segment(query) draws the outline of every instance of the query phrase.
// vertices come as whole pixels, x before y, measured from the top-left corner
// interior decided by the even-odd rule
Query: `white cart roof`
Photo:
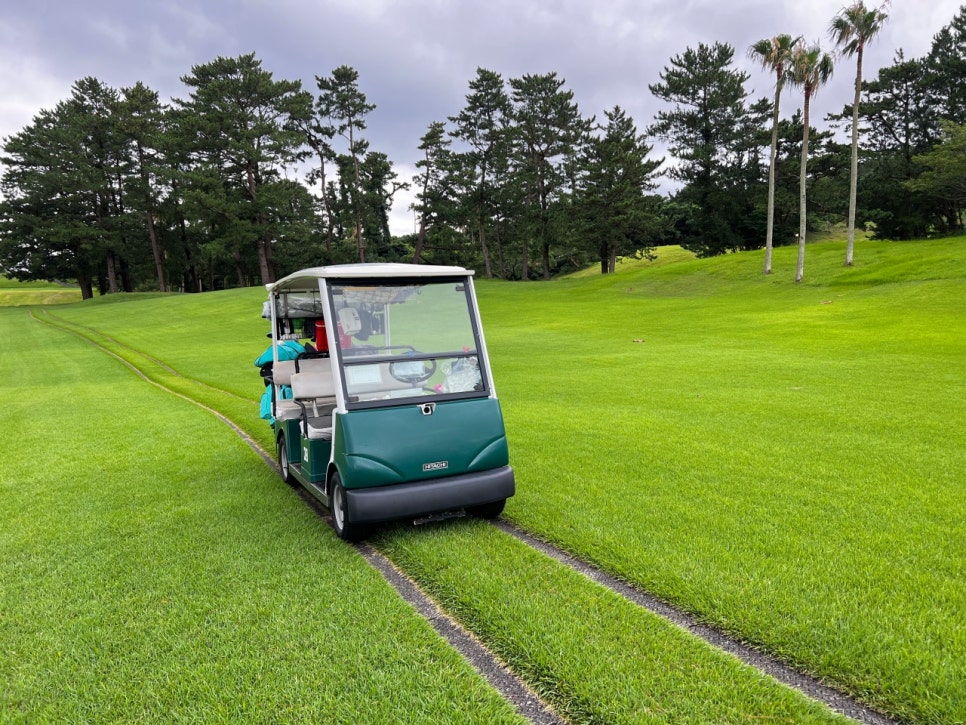
[[[475,271],[456,266],[425,265],[394,263],[357,263],[353,264],[332,265],[308,268],[293,273],[274,283],[267,284],[266,288],[271,292],[280,291],[309,291],[318,289],[319,278],[338,279],[359,279],[424,278],[462,276],[472,276]]]

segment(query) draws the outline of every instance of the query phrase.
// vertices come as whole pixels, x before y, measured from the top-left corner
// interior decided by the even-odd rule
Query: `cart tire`
[[[366,527],[359,524],[349,523],[348,518],[348,504],[346,494],[339,475],[335,473],[332,478],[330,489],[330,507],[333,527],[338,537],[346,541],[358,541],[365,537]]]
[[[287,451],[287,444],[284,432],[280,432],[277,438],[277,444],[276,448],[277,456],[281,478],[286,484],[295,485],[296,480],[292,474],[290,468]]]
[[[468,507],[467,512],[474,516],[485,519],[496,519],[503,511],[506,503],[506,499],[501,500],[476,506]]]

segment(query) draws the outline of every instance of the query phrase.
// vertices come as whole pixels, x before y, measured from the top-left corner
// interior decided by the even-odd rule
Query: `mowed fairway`
[[[531,284],[480,282],[481,307],[517,474],[518,494],[507,506],[507,519],[906,721],[946,723],[966,720],[966,486],[966,400],[966,239],[902,244],[862,243],[854,269],[842,269],[843,244],[810,245],[804,285],[791,284],[794,250],[778,249],[772,278],[760,276],[760,253],[699,261],[666,249],[655,263],[629,265],[616,275]],[[701,722],[704,712],[717,721],[824,719],[822,712],[684,645],[548,567],[544,570],[505,535],[471,521],[428,528],[387,527],[374,541],[575,720]],[[256,418],[261,384],[251,361],[266,347],[259,289],[158,299],[120,298],[51,309],[50,319],[84,327],[92,339],[150,367],[152,357],[174,368],[182,388],[233,418],[261,442],[269,439],[267,426]],[[207,477],[225,486],[211,457],[230,449],[255,472],[261,464],[227,433],[215,434],[205,418]],[[280,483],[263,482],[290,509],[270,518],[274,536],[313,517]],[[318,521],[306,525],[306,546],[345,552]],[[157,403],[178,422],[189,405]],[[575,637],[567,619],[587,626]]]
[[[0,723],[73,722],[519,722],[514,712],[354,551],[335,540],[322,520],[231,431],[209,413],[146,384],[122,364],[77,337],[31,319],[25,310],[0,309],[0,380],[4,437],[0,484]]]
[[[906,720],[941,723],[966,720],[966,240],[906,244],[865,243],[854,270],[842,269],[842,244],[810,246],[805,285],[792,285],[793,250],[779,249],[773,278],[761,278],[759,253],[644,268],[613,277],[562,281],[541,297],[508,285],[486,297],[490,346],[514,353],[496,358],[518,475],[526,483],[508,514],[521,525]]]
[[[0,307],[69,303],[81,300],[81,293],[79,288],[40,282],[23,283],[0,276]]]

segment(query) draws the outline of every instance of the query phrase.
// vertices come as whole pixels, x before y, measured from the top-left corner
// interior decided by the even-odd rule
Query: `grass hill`
[[[56,304],[80,301],[81,297],[79,288],[54,283],[40,282],[21,282],[0,275],[0,307]]]
[[[855,267],[843,268],[844,242],[809,244],[803,284],[794,284],[794,248],[776,249],[773,276],[761,276],[761,252],[698,260],[676,248],[659,248],[656,261],[626,260],[612,276],[588,272],[545,283],[477,282],[481,311],[507,427],[519,492],[507,505],[507,519],[907,722],[966,721],[966,641],[962,627],[966,574],[966,397],[966,238],[897,243],[863,241],[857,245]],[[564,712],[576,720],[630,722],[643,718],[642,693],[651,693],[648,715],[673,723],[716,709],[718,721],[743,721],[750,717],[820,722],[825,716],[767,693],[711,657],[669,645],[660,623],[646,622],[577,582],[561,578],[490,527],[458,522],[431,528],[387,527],[374,542]],[[195,295],[124,295],[30,312],[74,330],[141,367],[158,381],[228,414],[268,449],[271,435],[256,413],[261,384],[252,360],[267,346],[260,288]],[[143,449],[158,481],[169,475],[194,486],[193,456]],[[34,445],[6,450],[3,463],[33,460],[50,446],[46,427]],[[41,327],[32,344],[51,338],[50,327],[23,322],[24,311],[0,311],[19,336]],[[250,482],[271,511],[290,511],[274,499],[289,494],[282,485],[267,490]],[[245,523],[230,534],[240,538],[259,516],[240,502],[230,510]],[[40,492],[72,473],[46,468],[35,484]],[[206,461],[227,445],[205,431],[201,456]],[[25,406],[14,420],[29,428],[45,406]],[[185,502],[179,511],[218,510],[222,504]],[[120,384],[114,376],[100,388],[112,396]],[[247,559],[260,567],[256,546],[245,546]],[[153,398],[138,411],[168,408]],[[176,427],[178,415],[165,413],[163,424]],[[8,353],[4,378],[15,380]],[[271,536],[290,541],[280,525]],[[310,532],[331,544],[323,528]]]

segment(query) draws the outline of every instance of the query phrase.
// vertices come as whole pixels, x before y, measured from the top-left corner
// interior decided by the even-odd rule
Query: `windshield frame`
[[[399,355],[377,353],[354,355],[348,352],[354,348],[343,348],[335,333],[336,343],[329,352],[338,367],[342,397],[347,411],[392,407],[458,400],[494,397],[484,341],[481,330],[471,276],[467,275],[419,277],[326,278],[323,288],[334,320],[338,309],[346,305],[337,301],[336,289],[344,287],[414,287],[418,289],[431,286],[446,285],[462,286],[463,298],[473,339],[473,347],[455,350],[422,351]],[[415,392],[395,397],[361,400],[349,392],[350,368],[371,365],[428,360],[437,362],[473,359],[480,370],[480,389],[452,392],[423,390],[421,394]],[[387,347],[374,346],[375,351],[410,346],[391,344]],[[390,310],[395,303],[386,303]],[[333,325],[334,332],[338,325]]]

